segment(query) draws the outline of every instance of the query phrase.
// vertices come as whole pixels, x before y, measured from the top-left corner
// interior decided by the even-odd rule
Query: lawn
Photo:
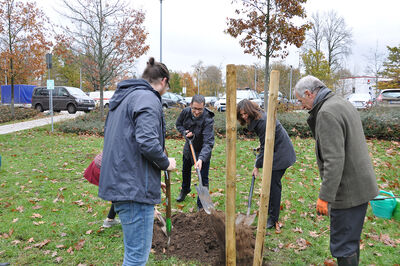
[[[107,229],[100,228],[111,204],[97,197],[97,187],[87,182],[83,177],[83,172],[95,155],[102,150],[103,138],[60,133],[51,134],[48,127],[0,136],[0,154],[2,158],[0,173],[0,263],[44,265],[58,264],[77,265],[103,265],[122,264],[123,248],[121,227],[117,226]],[[268,263],[275,265],[304,265],[309,264],[320,265],[332,258],[329,251],[329,219],[315,215],[315,207],[320,181],[313,150],[313,139],[292,138],[298,161],[286,173],[283,180],[283,193],[280,219],[284,227],[279,235],[269,229],[265,241],[264,255]],[[400,264],[400,222],[375,217],[369,207],[362,237],[361,250],[361,264],[391,265]],[[400,175],[400,142],[369,140],[368,144],[380,188],[400,196],[400,187],[398,179]],[[251,149],[259,144],[253,140],[238,140],[237,153],[237,212],[245,213],[254,157]],[[217,139],[212,158],[210,173],[210,191],[217,209],[224,210],[225,172],[225,139]],[[173,214],[179,211],[188,212],[196,211],[196,198],[194,186],[190,197],[180,204],[173,200]],[[167,140],[167,147],[171,157],[176,157],[179,169],[182,163],[183,140]],[[201,264],[183,262],[173,258],[157,261],[151,253],[149,265],[199,265]],[[178,197],[180,186],[181,174],[178,170],[172,177],[172,197]],[[260,193],[260,186],[257,182],[253,199],[253,211],[257,206]],[[196,176],[192,175],[192,181],[196,183]]]

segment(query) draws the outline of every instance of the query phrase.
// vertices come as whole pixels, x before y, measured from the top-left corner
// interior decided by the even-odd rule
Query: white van
[[[103,100],[104,108],[108,108],[109,106],[109,101],[115,92],[114,90],[110,91],[103,91]],[[96,106],[99,106],[100,102],[100,91],[89,92],[89,97],[93,99],[96,103]]]

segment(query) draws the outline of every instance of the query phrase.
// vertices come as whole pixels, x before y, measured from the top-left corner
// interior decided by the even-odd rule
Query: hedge
[[[400,109],[394,108],[392,109],[372,109],[364,111],[360,111],[360,115],[363,125],[366,138],[373,138],[389,140],[400,140]],[[96,111],[79,117],[71,121],[64,122],[59,127],[61,131],[70,133],[103,135],[103,128],[105,119],[99,119],[100,115]],[[287,131],[290,136],[295,137],[306,138],[313,137],[306,121],[308,116],[307,111],[294,111],[288,112],[278,113],[278,118],[283,126]],[[180,136],[175,127],[175,122],[181,111],[180,109],[174,109],[172,108],[165,111],[166,129],[166,136],[169,138],[176,138]],[[225,113],[215,112],[214,125],[215,135],[218,137],[224,137],[226,132],[225,125]],[[255,138],[256,136],[252,133],[248,132],[246,128],[238,125],[237,131],[240,138]]]
[[[11,112],[11,106],[7,105],[0,105],[0,123],[4,123],[12,121],[28,119],[36,116],[40,113],[36,110],[31,108],[19,107],[15,107],[14,109],[15,113],[15,117],[16,118],[12,119]]]

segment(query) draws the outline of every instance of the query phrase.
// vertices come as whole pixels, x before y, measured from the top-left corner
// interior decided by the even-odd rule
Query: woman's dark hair
[[[154,58],[152,56],[147,63],[147,65],[142,75],[142,78],[146,80],[150,83],[155,83],[159,81],[159,79],[167,78],[167,82],[169,86],[169,82],[170,76],[169,71],[165,64],[164,64],[160,62],[156,62]]]
[[[240,101],[237,106],[237,119],[242,126],[246,124],[246,121],[241,117],[240,112],[240,111],[244,111],[248,116],[250,120],[250,121],[257,120],[261,118],[261,113],[262,111],[259,106],[255,103],[249,100],[245,99],[244,99]]]

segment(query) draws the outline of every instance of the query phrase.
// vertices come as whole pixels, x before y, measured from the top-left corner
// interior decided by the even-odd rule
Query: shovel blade
[[[214,207],[211,197],[207,188],[208,187],[206,187],[199,185],[195,187],[196,188],[199,198],[202,204],[203,208],[207,214],[211,214],[214,209]]]
[[[239,213],[235,221],[235,223],[236,225],[243,224],[247,226],[251,226],[255,220],[256,214],[249,215],[249,216],[242,214]]]

